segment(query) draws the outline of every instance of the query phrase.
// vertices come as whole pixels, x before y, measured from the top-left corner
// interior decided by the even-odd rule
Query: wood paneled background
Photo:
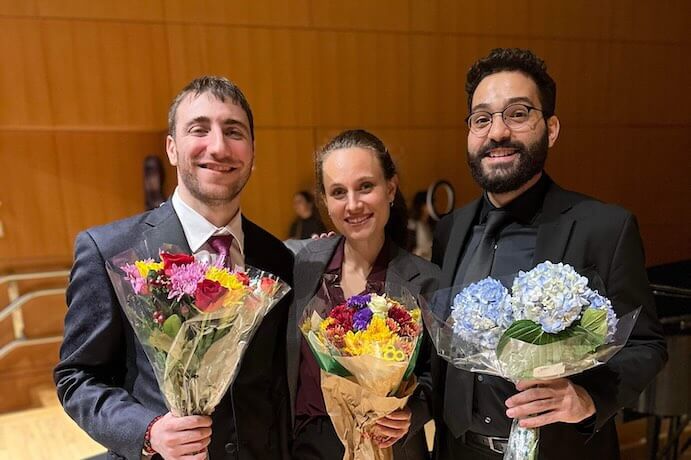
[[[691,3],[684,0],[621,0],[474,2],[455,0],[121,0],[0,0],[0,215],[5,235],[0,240],[0,272],[70,264],[73,240],[78,230],[137,213],[143,206],[141,160],[150,153],[163,157],[167,107],[172,97],[188,81],[201,74],[224,74],[245,90],[256,116],[257,166],[243,199],[244,213],[282,238],[292,217],[292,192],[312,185],[311,152],[343,127],[366,127],[383,137],[396,157],[406,197],[440,177],[454,183],[459,206],[478,194],[465,165],[465,71],[475,59],[497,46],[530,47],[545,59],[558,84],[557,112],[562,122],[562,136],[549,156],[548,171],[560,184],[630,208],[639,218],[650,265],[691,257],[689,182],[691,147],[691,59]],[[175,177],[170,174],[167,186],[170,191]]]

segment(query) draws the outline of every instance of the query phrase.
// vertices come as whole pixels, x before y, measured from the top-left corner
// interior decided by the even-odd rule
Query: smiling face
[[[543,171],[548,149],[554,144],[558,135],[559,127],[556,116],[552,116],[546,122],[539,111],[530,111],[530,120],[525,130],[518,132],[507,127],[500,114],[493,115],[493,119],[489,132],[480,137],[472,132],[468,132],[468,163],[473,177],[482,188],[492,193],[504,193],[516,190]],[[518,71],[503,71],[485,77],[478,85],[473,95],[471,111],[501,112],[509,105],[518,103],[541,109],[537,86],[531,78]]]
[[[384,239],[384,230],[390,214],[390,203],[394,200],[397,184],[396,177],[386,181],[381,165],[374,152],[364,148],[354,147],[334,150],[328,153],[323,162],[323,170],[325,201],[328,212],[336,229],[350,241],[362,241],[372,239]]]
[[[197,95],[191,93],[184,98],[177,109],[175,135],[166,137],[166,150],[171,164],[177,167],[178,189],[183,200],[196,209],[231,205],[238,206],[240,193],[249,179],[254,161],[254,147],[250,132],[247,114],[241,107],[228,99],[224,102],[207,92]]]

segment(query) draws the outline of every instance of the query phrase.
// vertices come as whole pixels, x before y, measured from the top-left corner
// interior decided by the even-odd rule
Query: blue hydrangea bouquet
[[[525,379],[554,379],[576,374],[604,363],[625,345],[640,309],[617,318],[610,300],[588,286],[589,281],[568,264],[545,261],[528,271],[512,277],[511,291],[498,280],[489,277],[462,288],[456,287],[436,292],[423,308],[423,318],[438,354],[459,369],[499,376],[514,382]],[[514,421],[504,459],[529,460],[537,458],[539,430],[522,428]]]

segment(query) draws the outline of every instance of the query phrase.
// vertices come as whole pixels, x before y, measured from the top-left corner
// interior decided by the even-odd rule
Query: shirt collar
[[[538,181],[531,187],[508,204],[503,209],[511,215],[514,221],[524,224],[532,224],[540,213],[547,190],[551,182],[551,178],[543,171],[542,175]],[[480,215],[479,224],[485,223],[489,210],[497,209],[491,202],[486,191],[483,194],[483,203]]]
[[[239,248],[240,252],[244,257],[244,234],[242,228],[242,215],[240,209],[228,224],[222,227],[217,227],[210,222],[185,202],[180,196],[176,187],[171,200],[172,205],[181,223],[186,238],[190,248],[193,253],[198,252],[211,236],[220,235],[232,235]]]

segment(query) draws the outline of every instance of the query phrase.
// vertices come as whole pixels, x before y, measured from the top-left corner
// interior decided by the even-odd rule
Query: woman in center
[[[398,188],[398,178],[393,160],[382,141],[374,135],[364,130],[349,130],[337,135],[315,154],[315,170],[317,191],[324,203],[332,222],[340,236],[313,240],[296,257],[294,276],[294,304],[290,314],[287,345],[288,371],[294,439],[291,458],[298,460],[338,459],[343,457],[344,449],[327,414],[320,384],[320,369],[299,328],[304,308],[322,286],[322,279],[330,280],[326,285],[329,295],[337,304],[354,295],[381,291],[385,282],[391,282],[404,287],[414,295],[430,293],[437,288],[438,267],[404,250],[407,233],[407,215],[405,202]],[[428,388],[429,374],[418,375],[420,384],[406,407],[378,420],[376,429],[382,437],[379,447],[394,446],[394,459],[429,459],[423,426],[431,417],[423,392]],[[422,351],[416,371],[425,367],[425,355]]]

